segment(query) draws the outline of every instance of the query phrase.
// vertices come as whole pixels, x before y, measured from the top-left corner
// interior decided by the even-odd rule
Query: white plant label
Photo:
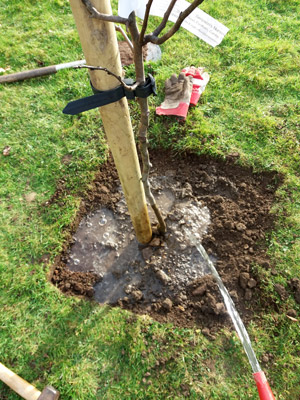
[[[128,17],[133,10],[136,14],[139,18],[143,19],[145,13],[147,1],[149,0],[119,0],[118,5],[118,14],[119,16],[124,18],[128,18]]]
[[[224,37],[228,33],[229,29],[218,21],[197,7],[184,21],[181,26],[189,31],[207,43],[214,47],[221,43]],[[119,8],[118,12],[120,16],[127,18],[132,11],[135,11],[138,17],[143,18],[147,1],[148,0],[119,0]],[[150,12],[150,14],[154,16],[163,17],[165,12],[170,4],[170,0],[154,0]],[[180,13],[186,9],[191,4],[184,0],[178,0],[175,5],[169,18],[169,21],[176,22]]]
[[[228,28],[212,17],[197,7],[183,22],[181,26],[189,31],[207,43],[214,47],[221,43],[224,37],[229,30]],[[151,15],[162,17],[170,4],[170,0],[154,0],[150,11]],[[191,4],[184,0],[178,0],[175,5],[169,18],[170,21],[175,22],[178,18],[180,13],[186,9],[189,5]]]

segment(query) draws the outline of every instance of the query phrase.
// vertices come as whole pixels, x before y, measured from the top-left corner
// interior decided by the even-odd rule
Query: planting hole
[[[211,332],[230,321],[227,315],[219,290],[206,265],[188,239],[188,232],[192,231],[198,235],[197,239],[203,244],[233,299],[244,321],[248,321],[266,299],[261,299],[260,278],[252,267],[258,264],[266,268],[271,268],[266,252],[265,234],[272,226],[273,219],[270,210],[279,179],[275,172],[255,174],[249,169],[240,167],[231,161],[218,161],[205,157],[189,156],[178,158],[164,152],[157,152],[153,157],[154,170],[151,179],[154,195],[166,219],[167,233],[163,238],[154,230],[153,240],[146,246],[140,245],[136,239],[116,172],[110,162],[103,166],[92,191],[85,201],[85,208],[72,241],[55,266],[52,280],[63,292],[91,296],[98,302],[122,307],[138,313],[148,314],[161,322],[170,321],[181,326],[203,325]],[[155,222],[154,216],[150,210],[151,223]]]

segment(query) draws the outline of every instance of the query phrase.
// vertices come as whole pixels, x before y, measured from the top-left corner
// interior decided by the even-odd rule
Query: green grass
[[[46,280],[49,266],[61,250],[80,203],[80,193],[84,192],[92,180],[99,165],[105,161],[107,151],[100,119],[96,110],[73,117],[63,115],[61,111],[68,101],[91,94],[86,71],[63,70],[52,76],[0,86],[0,323],[0,361],[40,389],[50,383],[61,391],[62,399],[90,400],[97,399],[257,399],[256,389],[251,376],[251,371],[236,334],[227,330],[220,332],[215,341],[208,341],[199,330],[181,329],[157,323],[146,317],[134,317],[127,312],[64,296]],[[257,355],[271,354],[270,361],[264,366],[277,399],[298,399],[300,395],[300,342],[299,323],[287,319],[285,313],[290,308],[296,309],[300,319],[300,308],[291,296],[283,303],[274,289],[275,282],[286,286],[289,279],[299,275],[300,233],[299,135],[300,117],[299,95],[300,91],[299,0],[234,0],[230,1],[203,2],[202,9],[230,28],[222,44],[214,49],[182,29],[173,39],[162,46],[163,57],[160,62],[147,66],[156,77],[159,95],[150,99],[151,113],[150,143],[152,147],[166,147],[179,152],[187,150],[225,158],[229,153],[239,152],[241,164],[253,167],[255,171],[275,170],[285,175],[273,212],[276,216],[276,227],[268,236],[269,253],[278,273],[274,276],[260,266],[255,266],[262,276],[265,291],[281,309],[280,314],[267,307],[265,314],[250,324],[249,331]],[[83,58],[82,52],[68,2],[64,0],[45,2],[0,0],[0,66],[14,72]],[[163,82],[173,73],[179,73],[182,67],[193,64],[205,66],[212,77],[199,106],[190,111],[185,125],[180,125],[170,118],[160,119],[154,115],[155,108],[163,99]],[[0,398],[12,400],[19,397],[0,382]],[[46,208],[42,205],[52,196],[59,185],[61,192],[59,200]],[[133,126],[137,125],[137,106],[132,104]],[[29,204],[25,199],[25,195],[34,192],[37,198]],[[12,146],[8,158],[1,155],[5,145]],[[41,260],[44,255],[50,256],[47,265]],[[132,76],[133,68],[129,67],[127,73]],[[69,163],[64,162],[64,156],[69,156]]]

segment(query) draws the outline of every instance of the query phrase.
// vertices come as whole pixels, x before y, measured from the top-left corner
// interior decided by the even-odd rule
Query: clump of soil
[[[125,256],[123,266],[114,264],[109,271],[99,272],[93,263],[93,259],[87,263],[70,261],[71,248],[76,246],[76,234],[54,269],[52,280],[63,292],[92,296],[94,289],[101,302],[101,294],[116,291],[116,281],[120,282],[120,295],[111,298],[110,304],[126,308],[138,313],[147,313],[159,321],[170,321],[181,326],[192,326],[196,324],[205,328],[208,337],[219,326],[230,323],[218,288],[212,277],[204,267],[194,273],[192,257],[197,257],[189,245],[178,238],[183,230],[181,214],[177,211],[183,203],[187,206],[203,205],[209,210],[211,222],[202,241],[203,245],[212,259],[224,283],[233,299],[242,318],[246,322],[251,318],[253,311],[259,309],[260,287],[260,276],[255,276],[251,268],[251,264],[259,264],[266,268],[270,268],[270,263],[265,251],[264,242],[265,235],[272,225],[272,217],[269,213],[280,178],[274,173],[254,174],[252,170],[238,166],[231,160],[221,161],[202,156],[190,155],[173,157],[169,152],[158,151],[152,154],[154,190],[158,196],[162,191],[164,186],[175,193],[175,201],[166,212],[171,233],[163,238],[155,235],[149,246],[143,247],[135,245],[138,249],[136,258],[130,263],[131,253],[126,261],[126,254],[119,255],[119,259]],[[122,201],[119,182],[114,168],[110,162],[101,168],[93,189],[84,200],[80,216],[87,223],[105,208],[112,214],[122,216],[125,236],[133,234],[126,227],[126,209],[120,212]],[[113,248],[119,236],[110,243],[92,243],[93,247],[98,248],[99,254],[105,249],[106,255],[114,261],[117,257],[118,248]],[[172,259],[172,247],[175,242],[182,248]],[[164,181],[160,180],[162,170],[165,174]],[[298,290],[297,283],[293,283],[294,292]],[[111,229],[111,234],[115,234],[115,229]],[[195,264],[199,264],[201,260],[197,259]],[[101,289],[98,295],[97,287]],[[109,279],[105,280],[109,272]]]
[[[52,276],[52,282],[60,289],[65,292],[67,291],[79,295],[83,295],[89,297],[93,297],[94,293],[93,285],[98,282],[100,278],[96,274],[87,272],[71,271],[68,269],[64,263],[60,263],[55,269]]]

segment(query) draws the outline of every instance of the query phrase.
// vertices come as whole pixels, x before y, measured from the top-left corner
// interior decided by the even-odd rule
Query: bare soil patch
[[[266,253],[265,236],[272,226],[273,218],[270,211],[280,179],[276,172],[254,173],[251,169],[238,166],[235,162],[236,157],[229,158],[225,161],[190,154],[179,156],[160,150],[151,153],[154,180],[163,173],[170,185],[174,182],[177,187],[175,203],[167,212],[169,224],[177,224],[180,237],[180,215],[176,212],[177,203],[194,204],[201,204],[209,209],[211,222],[201,243],[215,262],[216,267],[233,299],[242,318],[247,323],[252,317],[254,312],[260,312],[261,296],[260,277],[254,274],[252,265],[259,264],[265,268],[271,268],[270,261]],[[203,328],[208,337],[219,327],[230,323],[217,286],[212,277],[202,270],[197,277],[192,268],[185,270],[185,265],[192,265],[187,257],[195,257],[194,253],[171,233],[164,238],[154,233],[153,241],[147,246],[138,246],[139,255],[132,265],[126,262],[139,279],[130,283],[133,275],[126,278],[126,268],[109,271],[113,277],[112,285],[120,280],[120,297],[108,303],[139,313],[151,315],[155,319],[162,322],[170,321],[177,325],[188,327],[197,325]],[[103,275],[87,262],[76,265],[70,261],[70,254],[77,241],[73,238],[66,244],[65,249],[53,267],[52,282],[65,293],[99,298],[97,287],[103,290]],[[91,190],[83,200],[76,226],[72,227],[74,233],[82,220],[104,208],[113,214],[120,214],[119,204],[122,199],[119,189],[120,185],[113,163],[110,161],[102,166]],[[174,240],[182,250],[175,249],[176,256],[171,259]],[[181,275],[177,271],[179,262],[182,268]],[[185,273],[188,279],[182,279]],[[158,193],[162,188],[158,185]]]
[[[126,41],[119,41],[118,44],[120,54],[121,62],[122,66],[127,66],[133,64],[133,54],[129,46]],[[147,54],[147,48],[143,48],[143,57],[145,61]]]

